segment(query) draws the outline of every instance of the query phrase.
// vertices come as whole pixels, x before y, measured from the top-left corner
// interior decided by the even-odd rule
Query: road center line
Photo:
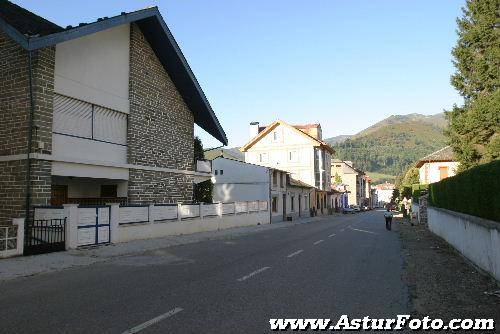
[[[258,269],[253,272],[238,279],[236,280],[241,282],[246,280],[251,277],[260,273],[268,269],[270,269],[270,267],[265,267]]]
[[[350,227],[348,227],[352,230],[361,232],[373,234],[377,234],[377,233],[370,231],[359,229],[354,228]]]
[[[180,312],[184,309],[177,307],[163,314],[145,322],[122,333],[123,334],[132,334],[137,333],[145,329],[146,328],[151,326],[174,315]]]
[[[314,241],[313,245],[316,245],[324,241],[325,240],[319,240],[315,242]]]
[[[287,258],[290,258],[303,252],[302,248],[301,250],[299,250],[288,255]]]
[[[329,238],[332,237],[333,237],[337,234],[334,233],[328,236]]]

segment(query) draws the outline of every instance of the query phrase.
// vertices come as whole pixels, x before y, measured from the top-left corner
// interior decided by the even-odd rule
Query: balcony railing
[[[68,204],[92,205],[105,205],[109,203],[117,203],[122,205],[126,205],[128,202],[128,198],[126,197],[98,197],[96,198],[68,198],[67,201]]]
[[[209,160],[197,160],[196,163],[196,172],[207,173],[212,173],[212,162]]]

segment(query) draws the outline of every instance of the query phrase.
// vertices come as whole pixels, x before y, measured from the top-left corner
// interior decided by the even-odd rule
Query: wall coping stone
[[[428,209],[432,209],[452,215],[462,219],[470,221],[478,225],[480,225],[486,228],[491,229],[495,229],[500,232],[500,222],[498,222],[466,214],[438,207],[428,206]]]

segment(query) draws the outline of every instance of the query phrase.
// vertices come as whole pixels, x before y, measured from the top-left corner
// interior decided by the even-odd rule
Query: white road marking
[[[301,250],[299,250],[288,255],[287,258],[290,258],[303,252],[302,248]]]
[[[246,280],[251,277],[260,273],[268,269],[270,269],[270,267],[265,267],[258,269],[253,272],[238,279],[236,280],[241,282]]]
[[[324,241],[325,240],[319,240],[315,242],[314,241],[313,245],[316,245]]]
[[[132,334],[137,333],[148,327],[153,325],[174,315],[180,312],[184,309],[177,307],[163,314],[143,323],[124,332],[121,334]]]
[[[377,233],[370,231],[359,229],[354,228],[350,227],[348,227],[352,230],[361,232],[373,234],[377,234]]]
[[[337,234],[334,233],[328,236],[329,238],[332,237],[333,237]]]

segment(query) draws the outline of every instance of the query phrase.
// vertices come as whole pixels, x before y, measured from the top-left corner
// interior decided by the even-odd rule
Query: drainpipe
[[[28,57],[29,63],[28,62],[29,76],[29,86],[30,104],[30,108],[28,116],[28,134],[27,147],[26,170],[26,188],[25,217],[27,223],[29,221],[31,200],[31,161],[30,154],[32,149],[33,127],[34,103],[33,90],[32,67],[32,53],[31,49],[28,53]]]

